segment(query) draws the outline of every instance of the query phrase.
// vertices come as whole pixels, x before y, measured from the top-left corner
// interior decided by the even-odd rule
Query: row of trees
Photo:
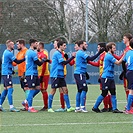
[[[43,41],[46,43],[52,42],[55,38],[60,37],[65,39],[68,43],[72,43],[76,41],[76,40],[85,39],[85,11],[86,13],[85,7],[86,5],[85,0],[22,0],[14,0],[10,1],[0,2],[0,43],[5,43],[6,40],[9,39],[15,40],[19,38],[25,38],[28,42],[29,38],[35,38]],[[105,41],[105,42],[110,41],[121,41],[123,35],[127,32],[133,33],[133,0],[89,0],[88,9],[88,17],[89,21],[88,25],[89,37],[88,39],[92,42]]]

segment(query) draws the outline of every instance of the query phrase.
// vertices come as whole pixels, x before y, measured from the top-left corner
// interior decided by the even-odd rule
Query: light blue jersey
[[[129,50],[126,54],[123,60],[126,62],[127,66],[127,70],[133,70],[133,50]]]
[[[28,76],[32,75],[37,76],[38,76],[37,66],[38,65],[34,62],[39,59],[38,58],[37,54],[34,50],[30,49],[28,49],[26,53],[26,70],[25,75]]]
[[[113,55],[109,53],[108,52],[105,56],[103,64],[103,72],[101,77],[104,78],[114,78],[114,64],[116,61],[116,60],[113,56]]]
[[[76,67],[74,73],[75,74],[85,74],[86,73],[87,65],[87,60],[86,60],[88,56],[85,51],[81,50],[78,50],[76,54],[76,63],[75,61]]]
[[[64,59],[61,52],[57,50],[53,55],[52,60],[51,69],[50,73],[50,77],[57,78],[57,77],[62,78],[64,78],[64,65],[61,63],[65,60]]]
[[[12,75],[12,69],[13,67],[12,62],[16,59],[12,52],[10,50],[6,49],[3,54],[2,59],[2,75]]]

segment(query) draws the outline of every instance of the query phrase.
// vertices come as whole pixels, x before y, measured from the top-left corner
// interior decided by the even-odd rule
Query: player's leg
[[[56,90],[59,86],[58,87],[59,83],[59,78],[51,78],[51,89],[50,93],[48,97],[48,112],[54,112],[54,110],[52,108],[52,104],[54,96],[55,92],[56,94]]]
[[[75,110],[75,108],[71,107],[69,98],[68,94],[68,90],[65,79],[63,78],[59,78],[59,87],[61,87],[64,95],[64,99],[67,107],[67,112],[70,112]]]
[[[101,78],[102,90],[102,91],[101,95],[97,98],[96,102],[93,107],[92,110],[93,111],[98,113],[101,112],[98,107],[99,107],[99,106],[104,98],[105,98],[108,93],[108,90],[110,81],[106,78]]]
[[[133,114],[133,111],[131,107],[133,100],[133,76],[132,78],[133,72],[131,71],[127,71],[127,78],[128,84],[129,92],[127,100],[127,104],[125,113],[128,114]]]
[[[49,79],[49,75],[45,75],[44,77],[43,75],[43,82],[41,83],[40,84],[41,89],[40,87],[43,99],[44,107],[40,110],[43,111],[44,111],[48,109],[48,92],[47,91]]]
[[[109,90],[111,94],[112,108],[112,112],[115,113],[123,113],[123,111],[119,111],[117,108],[117,103],[116,92],[115,81],[114,80],[110,80],[110,86]]]
[[[27,80],[28,87],[30,90],[27,100],[28,102],[28,112],[38,112],[38,110],[36,110],[32,107],[33,99],[39,92],[40,90],[40,81],[38,77],[39,76],[26,76],[26,80]]]

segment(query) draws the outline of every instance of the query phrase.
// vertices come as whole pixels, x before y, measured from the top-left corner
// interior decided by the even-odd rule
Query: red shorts
[[[44,82],[40,83],[40,89],[43,90],[47,90],[49,81],[49,75],[44,75],[43,77],[43,81]]]

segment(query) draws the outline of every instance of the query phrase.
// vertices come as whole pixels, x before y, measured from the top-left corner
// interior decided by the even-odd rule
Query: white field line
[[[94,122],[90,123],[58,123],[44,124],[15,124],[3,125],[1,124],[0,126],[3,127],[20,127],[35,126],[61,126],[76,125],[100,125],[115,124],[133,124],[133,121],[127,121],[123,122],[96,122],[92,123]]]

